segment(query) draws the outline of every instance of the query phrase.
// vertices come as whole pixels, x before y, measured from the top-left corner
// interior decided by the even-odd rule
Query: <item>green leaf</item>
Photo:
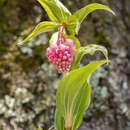
[[[79,88],[75,97],[73,111],[73,115],[74,115],[73,119],[72,130],[76,130],[80,125],[82,121],[83,117],[83,112],[85,112],[85,109],[86,111],[90,103],[91,95],[91,88],[89,84],[86,82],[88,81],[86,81],[83,86]]]
[[[55,43],[56,43],[58,39],[58,34],[60,33],[56,32],[54,33],[53,33],[49,41],[50,44]]]
[[[76,51],[75,56],[72,64],[71,69],[75,69],[79,67],[81,59],[82,59],[85,54],[89,54],[92,55],[97,51],[101,51],[104,55],[108,63],[108,53],[107,49],[103,46],[99,45],[91,44],[83,47],[80,47],[79,51],[78,49],[77,52]]]
[[[40,3],[47,13],[51,21],[58,22],[62,22],[68,19],[68,18],[71,14],[69,10],[58,0],[38,0],[39,4]]]
[[[58,23],[45,21],[46,22],[43,22],[39,23],[31,34],[23,41],[21,42],[23,43],[28,42],[26,41],[30,40],[40,34],[44,32],[47,32],[56,30],[60,25]],[[20,42],[20,44],[21,44],[21,43]]]
[[[108,7],[104,5],[96,3],[92,3],[94,4],[90,4],[86,6],[83,8],[82,8],[72,15],[73,16],[77,17],[80,24],[84,21],[83,20],[87,17],[87,15],[96,10],[106,10],[110,12],[115,15],[115,13]]]
[[[70,16],[67,21],[66,24],[66,31],[68,35],[73,35],[77,34],[80,27],[79,28],[80,25],[78,19],[74,16]]]
[[[91,75],[98,67],[107,62],[107,60],[102,60],[104,61],[100,61],[92,62],[86,66],[82,67],[83,68],[76,69],[72,71],[66,76],[63,77],[60,83],[56,96],[56,105],[59,112],[64,118],[65,122],[65,127],[73,127],[73,128],[77,127],[76,125],[75,127],[75,122],[80,122],[82,113],[88,106],[90,101],[90,97],[89,97],[91,89],[90,91],[89,87],[90,88],[88,84],[89,83],[85,84],[87,79],[87,82],[89,82],[89,79]],[[79,101],[81,102],[79,103],[78,97],[79,99],[79,96],[81,101],[81,97],[84,98],[82,100],[83,102]],[[82,93],[85,94],[86,91],[86,99],[85,96],[82,97]],[[79,113],[81,114],[81,115],[76,114]],[[78,121],[79,116],[80,118]],[[74,130],[76,129],[72,129]]]
[[[56,108],[55,115],[54,127],[55,129],[53,130],[64,130],[64,119],[60,114]]]

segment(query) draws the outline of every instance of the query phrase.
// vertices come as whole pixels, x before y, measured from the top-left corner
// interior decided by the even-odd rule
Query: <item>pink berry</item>
[[[70,71],[70,68],[72,63],[75,50],[74,43],[73,45],[73,40],[69,39],[66,39],[66,37],[63,43],[61,40],[59,40],[55,43],[52,43],[47,49],[46,55],[48,59],[54,66],[58,71],[59,72],[65,74]]]

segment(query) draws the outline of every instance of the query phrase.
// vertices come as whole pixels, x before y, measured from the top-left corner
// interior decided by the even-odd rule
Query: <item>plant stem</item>
[[[71,130],[71,128],[65,128],[65,130]]]
[[[59,30],[59,34],[58,39],[61,40],[63,39],[61,38],[64,38],[63,32],[65,24],[64,23],[60,26]]]

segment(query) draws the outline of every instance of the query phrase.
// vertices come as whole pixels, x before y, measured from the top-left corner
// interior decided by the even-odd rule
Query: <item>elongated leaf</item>
[[[86,17],[87,15],[96,10],[105,10],[111,12],[113,14],[115,14],[110,8],[104,5],[96,3],[92,3],[94,4],[90,4],[86,6],[83,8],[82,8],[72,15],[72,16],[76,16],[78,18],[80,25]]]
[[[87,54],[93,55],[96,51],[101,51],[104,55],[107,61],[108,61],[108,53],[107,49],[103,46],[99,45],[92,44],[82,47],[81,46],[79,50],[77,50],[77,52],[74,58],[71,69],[75,69],[79,67],[78,66],[80,65],[80,62],[84,55]]]
[[[54,128],[56,128],[53,130],[64,130],[64,119],[60,114],[56,108],[55,115],[55,116]]]
[[[90,103],[91,92],[91,88],[89,84],[87,82],[87,80],[82,87],[81,86],[77,94],[76,93],[76,97],[74,101],[75,103],[75,105],[73,109],[74,120],[71,122],[73,122],[72,125],[72,130],[76,130],[81,124],[83,117],[83,113],[88,107]],[[55,130],[64,130],[64,118],[62,117],[61,116],[59,112],[57,111],[59,110],[56,110],[55,115]]]
[[[62,22],[68,19],[68,18],[71,14],[69,10],[58,0],[38,0],[39,4],[40,3],[47,13],[50,19],[51,20],[55,22]]]
[[[22,42],[22,43],[26,42],[31,39],[44,32],[47,32],[56,30],[60,25],[58,23],[45,21],[46,22],[43,22],[39,23],[31,34],[23,41]]]
[[[64,118],[65,122],[65,127],[72,127],[72,125],[75,129],[75,126],[74,125],[78,117],[82,117],[81,116],[77,116],[77,112],[76,108],[79,108],[79,110],[83,110],[82,111],[87,108],[89,104],[90,98],[87,98],[88,93],[86,93],[86,100],[83,95],[83,97],[82,97],[85,103],[85,105],[81,104],[81,106],[77,98],[78,95],[79,97],[83,94],[79,91],[82,91],[82,93],[84,89],[84,92],[89,85],[85,85],[85,83],[86,80],[89,81],[89,78],[91,75],[98,67],[107,62],[106,60],[102,60],[104,61],[100,61],[92,62],[86,66],[72,71],[66,76],[63,77],[60,83],[56,96],[56,105],[59,112]],[[83,87],[84,85],[87,87]],[[88,90],[86,91],[89,91],[89,89],[87,88]]]

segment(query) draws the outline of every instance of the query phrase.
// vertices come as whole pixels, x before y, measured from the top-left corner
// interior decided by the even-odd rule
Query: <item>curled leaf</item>
[[[73,14],[72,17],[75,16],[78,20],[80,24],[83,22],[83,21],[88,15],[89,14],[94,11],[97,10],[105,10],[110,12],[115,15],[115,13],[108,7],[104,5],[96,3],[92,3],[94,4],[90,4],[82,8]]]
[[[80,47],[77,51],[73,61],[71,69],[73,69],[78,68],[78,67],[80,64],[80,62],[84,55],[87,54],[93,55],[96,51],[101,51],[104,55],[108,63],[108,53],[107,49],[103,46],[99,45],[92,44],[82,47]]]

